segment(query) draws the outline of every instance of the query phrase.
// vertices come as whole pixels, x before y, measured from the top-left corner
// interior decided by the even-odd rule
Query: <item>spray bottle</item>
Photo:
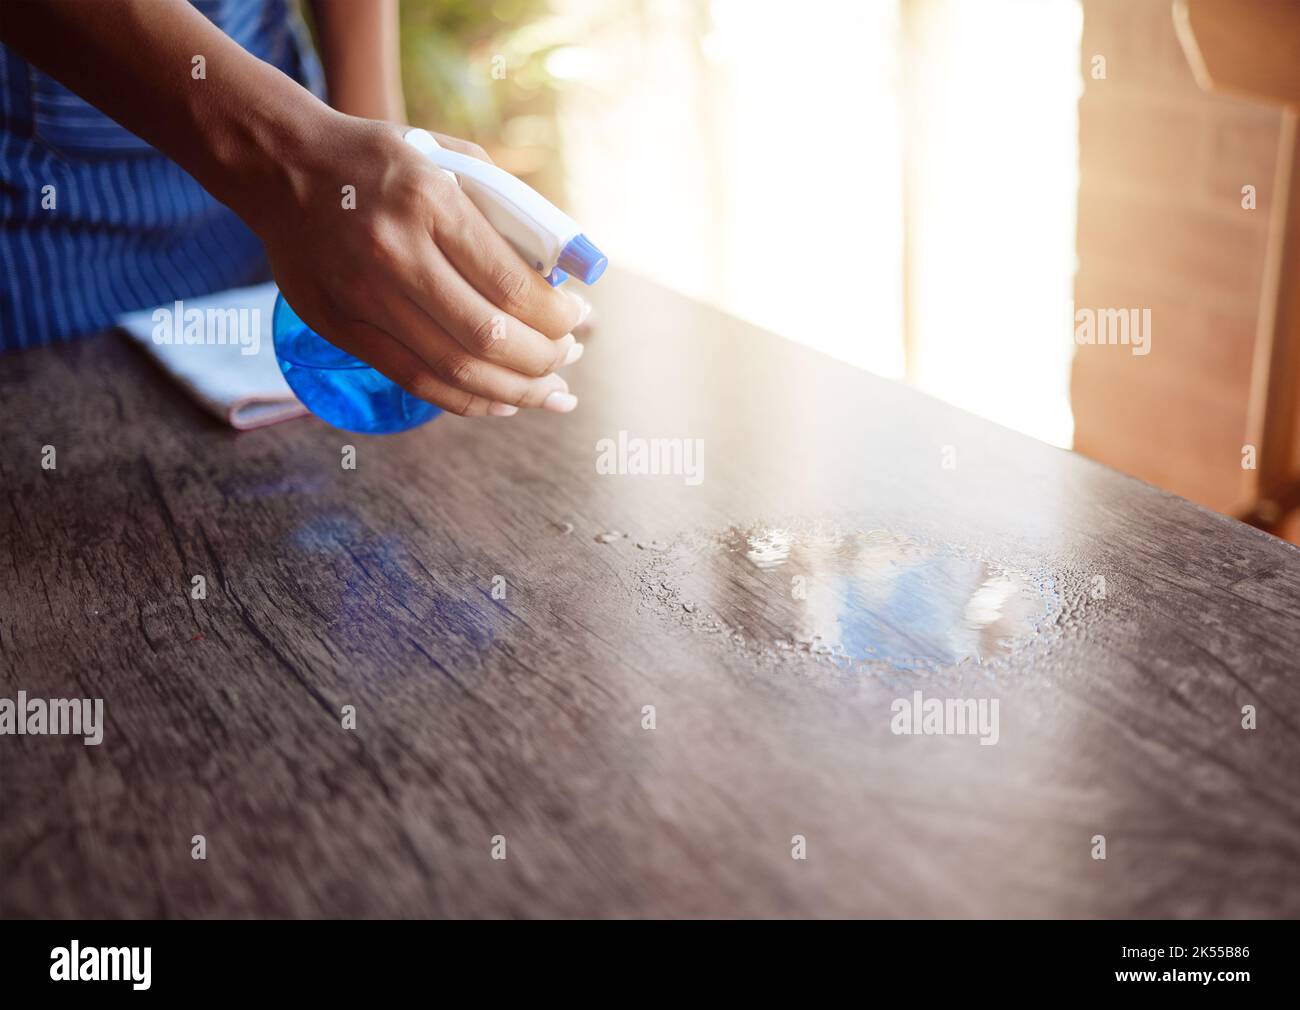
[[[280,294],[273,313],[274,346],[282,372],[293,392],[312,412],[334,426],[358,433],[376,434],[403,431],[433,420],[442,409],[414,396],[358,358],[338,348],[307,327]],[[489,163],[442,148],[429,132],[416,128],[407,133],[404,139],[454,178],[478,209],[527,262],[558,286],[572,274],[588,285],[596,283],[607,265],[606,257],[587,239],[576,222],[519,179]]]

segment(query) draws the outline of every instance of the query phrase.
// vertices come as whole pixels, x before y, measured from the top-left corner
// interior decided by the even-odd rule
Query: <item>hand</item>
[[[250,55],[186,0],[115,0],[114,4],[64,0],[12,4],[1,1],[0,40],[163,152],[244,219],[263,240],[282,293],[303,320],[328,340],[368,362],[418,396],[460,414],[512,414],[519,405],[571,411],[577,402],[554,370],[581,352],[570,333],[585,311],[580,298],[551,287],[511,249],[449,178],[402,140],[400,127],[333,111],[278,69]],[[362,22],[378,33],[366,47],[342,47],[350,60],[372,61],[375,46],[389,46],[395,6],[389,2],[385,21],[334,19],[325,27],[336,43],[354,41]],[[375,100],[370,90],[336,82],[361,105]],[[200,81],[190,76],[195,53],[205,55],[206,76]],[[345,209],[343,187],[354,187],[356,209]],[[358,5],[338,0],[334,12],[355,15]]]
[[[555,370],[581,356],[571,332],[589,309],[579,296],[552,287],[516,253],[445,173],[402,140],[403,128],[326,110],[312,140],[283,158],[273,184],[257,187],[258,197],[238,209],[262,239],[281,292],[301,319],[333,344],[362,359],[418,397],[459,415],[511,415],[520,407],[540,407],[559,412],[571,411],[578,402]],[[487,159],[478,147],[439,135],[443,146]],[[346,186],[354,187],[354,201],[344,200]]]

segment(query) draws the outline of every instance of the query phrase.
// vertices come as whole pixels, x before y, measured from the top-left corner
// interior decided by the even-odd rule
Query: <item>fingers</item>
[[[562,377],[548,372],[534,378],[470,353],[412,301],[404,300],[389,307],[393,314],[393,332],[400,335],[403,343],[422,358],[436,377],[452,386],[492,400],[520,407],[543,408],[563,413],[576,405],[576,398],[569,395],[568,386]]]
[[[431,231],[436,245],[466,281],[489,303],[525,325],[553,340],[565,337],[585,317],[588,307],[580,297],[562,288],[553,288],[538,271],[523,260],[482,215],[462,191],[442,203]]]
[[[400,296],[386,307],[384,329],[358,321],[345,324],[345,335],[361,349],[348,348],[413,394],[457,414],[507,416],[520,407],[541,408],[561,413],[574,409],[578,400],[569,393],[567,384],[558,374],[534,378],[472,356],[415,305]]]
[[[408,296],[431,320],[435,320],[472,357],[497,364],[527,376],[539,377],[552,373],[570,361],[576,339],[567,332],[557,340],[551,339],[490,302],[459,274],[453,266],[432,250],[405,280]]]
[[[358,321],[332,328],[331,340],[358,356],[408,392],[449,412],[462,416],[501,416],[492,400],[453,387],[437,378],[423,361],[403,345],[378,328]]]

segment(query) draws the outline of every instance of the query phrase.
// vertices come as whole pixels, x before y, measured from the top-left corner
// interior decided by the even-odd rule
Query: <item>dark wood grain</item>
[[[1227,916],[1300,914],[1300,555],[1282,541],[829,360],[624,275],[593,288],[597,325],[569,379],[583,402],[573,415],[466,421],[452,416],[395,438],[351,436],[309,419],[238,435],[209,420],[118,335],[0,358],[0,696],[103,697],[108,725],[98,748],[69,737],[0,737],[0,912],[7,916],[931,916]],[[844,671],[812,656],[770,657],[790,605],[757,570],[691,539],[766,521],[882,531],[1047,576],[1057,611],[1051,627],[991,662]],[[1000,741],[891,734],[890,704],[919,687],[930,694],[1000,698]],[[705,439],[704,481],[595,473],[595,442],[618,434]],[[941,566],[910,591],[918,601],[950,592]],[[951,631],[923,620],[899,631],[924,645]],[[747,629],[744,643],[705,628],[712,614]],[[57,471],[39,468],[44,444],[58,448]],[[208,860],[191,859],[192,835],[206,835]],[[357,470],[340,468],[342,445],[357,446]],[[194,574],[209,579],[207,600],[190,599]],[[341,706],[357,706],[357,730],[341,728]],[[1258,729],[1242,729],[1242,705],[1257,706]],[[492,836],[506,837],[508,859],[491,859]],[[808,859],[791,858],[793,835],[806,836]],[[642,706],[656,706],[656,729],[642,729]],[[1106,836],[1107,859],[1090,858],[1096,834]]]

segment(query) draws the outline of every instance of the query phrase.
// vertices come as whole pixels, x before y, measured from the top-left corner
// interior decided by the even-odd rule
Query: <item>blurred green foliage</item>
[[[401,0],[401,48],[404,87],[410,123],[473,139],[489,147],[499,144],[501,127],[513,115],[520,112],[548,114],[554,106],[544,60],[552,47],[534,27],[549,13],[546,0]]]

